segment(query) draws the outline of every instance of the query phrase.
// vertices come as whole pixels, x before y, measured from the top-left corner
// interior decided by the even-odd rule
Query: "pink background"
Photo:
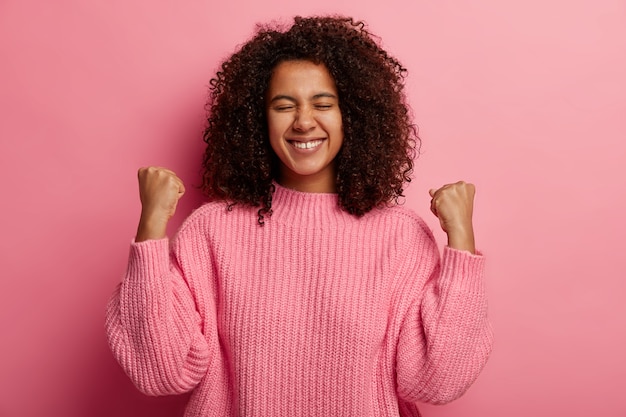
[[[495,352],[479,380],[461,400],[442,407],[424,406],[424,416],[625,416],[626,342],[626,258],[624,251],[626,200],[626,4],[623,0],[411,1],[320,0],[306,4],[289,0],[229,1],[217,6],[212,1],[47,1],[1,0],[0,5],[0,175],[2,179],[0,325],[0,417],[105,417],[180,416],[185,398],[147,398],[137,392],[114,361],[105,342],[103,319],[105,302],[122,275],[139,212],[135,169],[148,163],[171,167],[187,182],[189,191],[174,222],[176,226],[202,199],[193,186],[198,180],[206,87],[219,61],[249,37],[255,23],[300,14],[339,12],[367,20],[389,50],[410,68],[409,95],[424,146],[406,202],[425,217],[442,243],[444,236],[428,209],[427,189],[462,178],[477,184],[476,221],[478,245],[487,255],[490,311],[496,334]]]

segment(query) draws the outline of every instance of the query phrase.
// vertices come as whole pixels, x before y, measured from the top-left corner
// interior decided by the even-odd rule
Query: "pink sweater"
[[[482,257],[446,247],[441,260],[430,230],[416,214],[402,207],[376,209],[359,219],[339,209],[336,195],[301,193],[278,186],[273,199],[274,214],[260,228],[255,209],[236,205],[230,213],[223,202],[206,204],[193,213],[170,242],[166,239],[132,243],[127,274],[108,305],[106,325],[110,346],[119,363],[141,391],[152,396],[193,391],[185,416],[286,416],[353,417],[418,416],[417,402],[444,403],[461,396],[481,372],[492,347],[492,332],[487,320]]]

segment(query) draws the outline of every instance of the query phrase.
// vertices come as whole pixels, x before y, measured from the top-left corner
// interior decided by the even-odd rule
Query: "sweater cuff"
[[[147,277],[157,277],[167,271],[169,263],[169,240],[165,238],[157,240],[148,240],[140,242],[131,241],[127,277],[130,278],[138,278],[143,280]]]
[[[484,284],[483,280],[485,264],[485,259],[482,253],[477,250],[475,255],[467,251],[452,248],[445,246],[443,250],[442,265],[441,284],[446,287],[451,288],[457,288],[465,292],[480,293],[484,291]]]

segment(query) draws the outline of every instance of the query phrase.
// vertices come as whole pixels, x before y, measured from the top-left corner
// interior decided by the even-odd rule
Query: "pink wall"
[[[478,244],[488,256],[490,312],[496,333],[495,351],[483,374],[466,396],[451,405],[423,408],[425,416],[624,416],[626,285],[626,220],[626,4],[623,0],[429,1],[383,1],[364,5],[361,0],[319,0],[312,5],[285,0],[231,1],[216,7],[209,1],[64,1],[4,0],[0,2],[0,175],[2,179],[0,311],[0,417],[103,417],[180,416],[183,398],[147,398],[136,392],[108,352],[103,331],[103,310],[108,296],[121,277],[139,209],[135,176],[138,166],[157,163],[175,169],[188,184],[197,184],[206,86],[219,60],[250,35],[255,22],[315,12],[342,12],[367,20],[386,46],[410,68],[410,97],[424,143],[415,181],[409,189],[407,203],[437,227],[428,210],[428,188],[462,178],[478,184],[476,217]],[[192,188],[181,207],[176,223],[202,200]]]

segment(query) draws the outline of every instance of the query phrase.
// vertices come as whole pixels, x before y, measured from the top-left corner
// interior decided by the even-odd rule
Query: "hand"
[[[138,174],[140,198],[142,206],[142,211],[139,225],[135,241],[138,242],[149,239],[160,239],[165,237],[167,224],[169,220],[174,214],[179,200],[185,192],[183,182],[177,177],[175,173],[165,168],[155,167],[139,168]]]
[[[475,246],[472,220],[475,189],[474,185],[460,181],[453,184],[447,184],[438,189],[431,189],[429,192],[432,198],[431,203],[431,210],[438,218],[442,228],[448,236],[448,246],[456,249],[467,250],[472,253],[475,253]]]

